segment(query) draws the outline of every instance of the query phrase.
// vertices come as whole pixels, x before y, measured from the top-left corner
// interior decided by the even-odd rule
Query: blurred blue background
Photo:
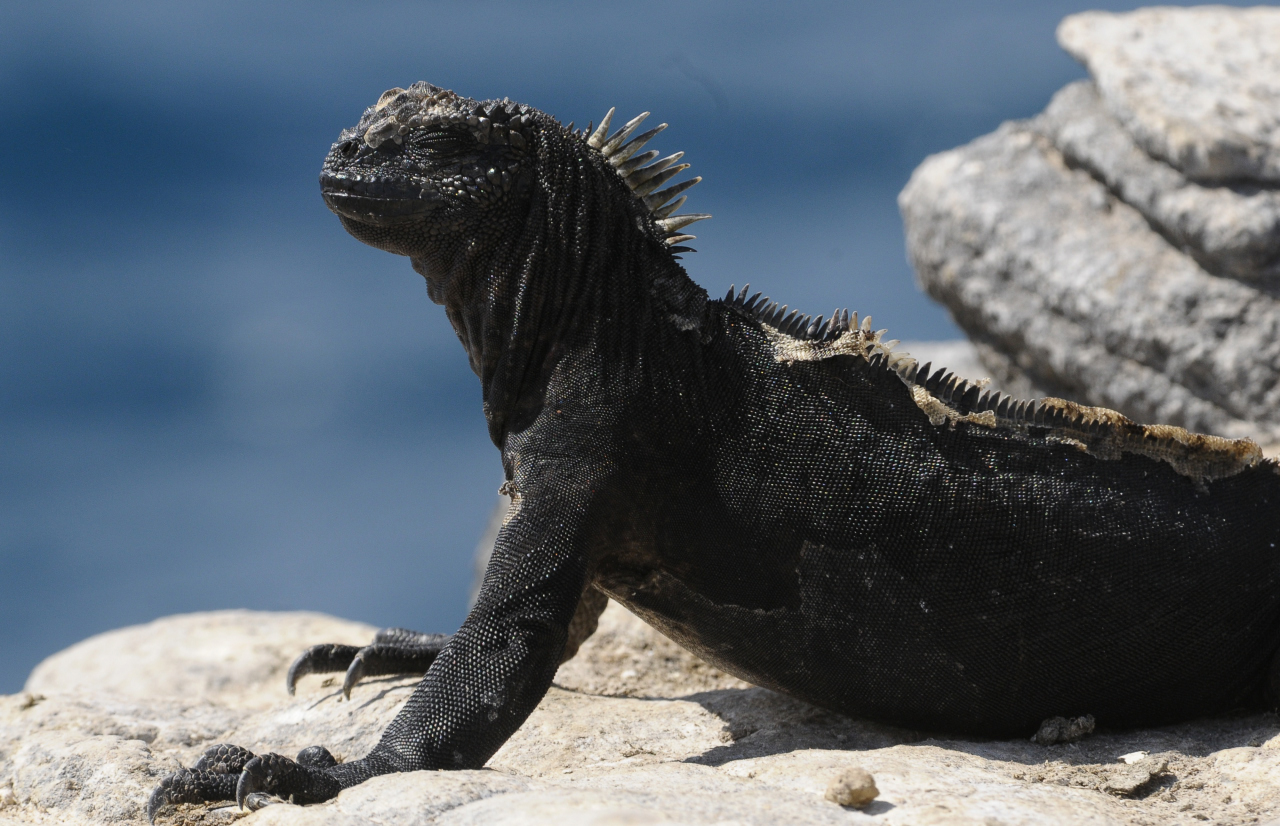
[[[510,96],[582,125],[615,104],[625,117],[646,109],[672,125],[655,146],[683,150],[705,182],[691,193],[690,208],[717,216],[697,228],[699,254],[685,257],[690,275],[716,295],[744,281],[812,314],[847,304],[903,339],[959,337],[945,313],[918,293],[905,258],[895,196],[922,158],[1039,111],[1056,89],[1085,72],[1055,46],[1053,31],[1061,16],[1090,6],[1072,1],[884,3],[181,3],[7,3],[0,7],[0,125],[6,138],[0,170],[0,692],[15,692],[40,658],[89,634],[175,612],[231,607],[319,610],[379,624],[449,632],[464,616],[473,549],[502,479],[497,452],[487,441],[476,382],[444,317],[406,262],[354,242],[322,204],[315,179],[329,143],[387,88],[424,79],[476,98]]]

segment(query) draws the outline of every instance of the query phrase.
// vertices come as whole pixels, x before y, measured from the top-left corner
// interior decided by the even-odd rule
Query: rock
[[[1059,716],[1047,719],[1042,722],[1039,729],[1032,739],[1036,743],[1046,746],[1064,743],[1074,743],[1093,733],[1096,726],[1095,718],[1091,715],[1085,715],[1080,717],[1068,718]]]
[[[864,807],[876,798],[879,793],[872,775],[861,767],[852,767],[839,774],[828,786],[824,795],[825,799],[843,806]]]
[[[1113,771],[1101,787],[1103,791],[1118,795],[1132,795],[1138,792],[1167,770],[1168,766],[1167,759],[1152,756],[1145,758]]]
[[[1104,106],[1093,83],[1081,80],[1058,91],[1044,113],[1032,120],[1031,127],[1045,135],[1072,166],[1085,169],[1123,201],[1137,209],[1173,245],[1187,252],[1209,273],[1260,283],[1274,295],[1280,290],[1280,190],[1251,183],[1208,185],[1198,183],[1173,167],[1146,154],[1134,138]]]
[[[118,697],[139,700],[158,696],[177,697],[245,708],[267,708],[279,702],[278,690],[293,659],[312,641],[362,645],[370,643],[377,628],[307,611],[273,615],[270,625],[257,630],[253,622],[262,613],[234,610],[182,615],[100,634],[51,656],[35,667],[24,688],[30,694],[105,692]]]
[[[1254,438],[1268,455],[1280,455],[1280,52],[1280,9],[1148,8],[1125,14],[1090,12],[1066,18],[1059,28],[1059,42],[1088,67],[1093,79],[1061,89],[1044,113],[1029,121],[1009,124],[969,145],[925,159],[900,197],[910,257],[924,290],[944,304],[969,337],[994,385],[1017,398],[1055,396],[1116,410],[1142,423],[1179,425],[1195,432]]]
[[[997,384],[1014,393],[1020,384],[1037,392],[1115,409],[1141,422],[1177,424],[1194,431],[1280,442],[1280,301],[1253,286],[1211,275],[1150,228],[1143,216],[1082,169],[1073,169],[1046,137],[1026,123],[1010,123],[966,146],[927,158],[898,198],[905,224],[909,257],[925,290],[944,304],[974,343]]]
[[[1280,48],[1280,9],[1263,7],[1244,9],[1211,6],[1194,8],[1147,8],[1123,14],[1088,12],[1067,17],[1057,31],[1062,47],[1087,66],[1109,108],[1149,155],[1162,159],[1191,178],[1215,182],[1242,179],[1280,183]]]
[[[1209,817],[1218,823],[1244,823],[1280,815],[1280,721],[1269,715],[1231,717],[1132,732],[1100,732],[1077,744],[1045,746],[1027,741],[954,741],[848,718],[742,683],[673,646],[617,605],[609,605],[598,632],[557,675],[557,684],[526,723],[481,771],[408,773],[375,778],[321,806],[276,805],[247,815],[221,803],[163,812],[159,823],[325,826],[447,824],[772,823],[835,824],[870,815],[888,824],[1011,823],[1143,823]],[[321,742],[348,759],[367,751],[412,690],[414,679],[382,678],[360,684],[346,703],[336,685],[317,675],[303,678],[293,699],[283,691],[283,669],[293,652],[323,641],[368,639],[368,626],[309,614],[215,612],[166,619],[92,638],[49,659],[36,670],[23,694],[0,697],[0,824],[145,824],[145,799],[160,778],[219,741],[287,753]],[[857,815],[823,799],[831,781],[855,764],[874,776],[880,795]],[[1114,755],[1147,751],[1168,764],[1127,793]],[[217,679],[219,666],[234,678]]]

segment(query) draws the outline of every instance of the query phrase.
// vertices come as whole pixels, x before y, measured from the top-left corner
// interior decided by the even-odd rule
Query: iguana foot
[[[327,749],[317,745],[302,750],[295,761],[274,753],[257,755],[239,746],[220,744],[209,748],[193,767],[176,772],[164,778],[150,796],[147,806],[148,817],[153,823],[157,813],[164,805],[235,800],[242,808],[257,809],[275,802],[286,801],[303,804],[321,802],[335,796],[341,788],[338,781],[327,770],[339,764]]]
[[[450,639],[449,635],[422,633],[400,628],[390,628],[377,632],[373,644],[363,647],[347,645],[325,644],[313,646],[298,657],[290,667],[287,677],[287,687],[290,695],[294,695],[297,679],[306,674],[346,671],[342,691],[348,700],[352,689],[364,677],[400,674],[423,675]]]

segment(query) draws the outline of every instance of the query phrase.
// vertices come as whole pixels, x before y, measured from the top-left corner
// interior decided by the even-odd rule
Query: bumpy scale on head
[[[661,188],[690,165],[678,163],[683,152],[659,159],[655,151],[640,153],[640,148],[666,127],[666,123],[631,138],[648,113],[636,117],[610,136],[611,109],[596,131],[576,133],[534,108],[508,100],[476,101],[421,81],[406,89],[390,89],[368,110],[355,127],[344,131],[329,153],[320,178],[326,202],[356,238],[390,252],[414,256],[437,239],[426,236],[451,234],[479,238],[484,235],[473,219],[519,199],[536,174],[537,143],[552,130],[572,137],[599,153],[634,194],[652,221],[649,229],[675,253],[692,251],[680,244],[695,237],[679,231],[710,214],[673,214],[686,200],[680,194],[700,181],[699,177]]]
[[[547,116],[509,100],[479,103],[426,83],[416,83],[408,89],[390,89],[363,115],[356,127],[344,131],[327,156],[321,175],[322,192],[329,207],[342,218],[345,228],[362,241],[391,252],[413,256],[429,248],[435,237],[480,225],[486,215],[518,195],[523,180],[527,181],[531,158],[530,147],[535,120]]]

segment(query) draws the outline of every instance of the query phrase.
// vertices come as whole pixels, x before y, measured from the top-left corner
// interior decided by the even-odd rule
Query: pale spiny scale
[[[642,153],[617,166],[619,173],[625,176],[652,160],[658,157],[660,153],[656,150],[651,150]]]
[[[647,196],[643,199],[647,208],[651,210],[660,205],[665,203],[672,198],[700,182],[703,179],[699,176]]]
[[[663,123],[626,142],[651,113],[645,112],[629,121],[613,135],[609,135],[609,129],[616,109],[612,107],[586,141],[588,145],[598,150],[620,174],[633,192],[640,197],[654,219],[659,231],[666,233],[665,243],[669,246],[695,239],[693,235],[673,235],[679,228],[711,216],[705,213],[671,217],[687,199],[681,195],[674,203],[667,203],[701,180],[699,176],[657,192],[653,192],[684,170],[689,168],[689,164],[675,164],[685,153],[679,152],[645,166],[659,154],[655,150],[637,154],[646,143],[668,126]],[[680,251],[693,251],[682,247]]]
[[[601,124],[587,140],[588,145],[596,149],[600,149],[603,145],[607,136],[609,127],[616,108],[611,107],[602,120]]]
[[[656,223],[660,229],[669,232],[673,232],[698,221],[704,220],[712,216],[704,213],[692,213],[675,216],[670,218],[657,220]]]
[[[684,152],[677,152],[646,167],[633,171],[627,175],[627,182],[637,194],[648,194],[639,192],[639,186],[649,181],[661,172],[669,168],[683,157]]]
[[[687,196],[682,196],[669,204],[654,210],[652,213],[655,219],[663,219],[670,216],[683,206],[687,200]]]
[[[651,139],[666,128],[669,124],[663,123],[658,126],[643,133],[612,154],[609,158],[611,164],[621,169],[629,166],[628,172],[644,162],[635,163],[633,156]],[[658,153],[654,151],[651,157],[656,157]]]
[[[650,112],[644,112],[629,121],[616,133],[606,141],[600,149],[603,154],[607,157],[611,156],[635,131],[639,126],[650,114]]]
[[[633,187],[633,191],[638,195],[643,197],[664,184],[672,178],[690,167],[690,164],[685,163],[674,166],[653,176],[648,180]],[[664,198],[663,201],[668,200]]]

